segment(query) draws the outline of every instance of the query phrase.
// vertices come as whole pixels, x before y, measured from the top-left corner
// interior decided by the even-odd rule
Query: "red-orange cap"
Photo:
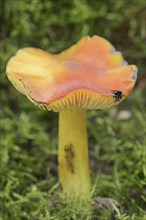
[[[26,95],[32,102],[41,107],[50,110],[57,111],[70,108],[79,107],[90,109],[97,109],[108,108],[121,102],[132,90],[135,84],[137,73],[137,67],[134,65],[128,65],[126,61],[124,61],[122,54],[116,50],[108,41],[98,36],[94,36],[91,38],[85,35],[79,42],[63,52],[59,54],[50,54],[40,49],[30,48],[25,48],[18,51],[15,56],[10,59],[7,65],[6,72],[10,80],[17,90]]]

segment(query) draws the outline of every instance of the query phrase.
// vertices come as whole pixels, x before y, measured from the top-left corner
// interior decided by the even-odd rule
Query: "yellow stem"
[[[64,110],[60,111],[59,116],[59,159],[58,157],[59,163],[59,179],[64,193],[68,195],[74,196],[84,196],[89,194],[90,186],[89,162],[88,153],[88,143],[87,139],[86,120],[85,110],[81,108],[74,108],[76,109]]]

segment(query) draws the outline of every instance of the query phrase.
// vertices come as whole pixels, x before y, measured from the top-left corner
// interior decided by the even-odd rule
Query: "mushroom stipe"
[[[24,48],[19,50],[9,61],[6,68],[6,72],[9,79],[18,91],[27,96],[28,99],[37,106],[46,110],[57,112],[59,112],[59,143],[58,158],[59,180],[64,194],[70,196],[75,196],[86,197],[90,192],[90,176],[88,150],[88,145],[85,109],[104,109],[117,105],[125,99],[130,94],[134,87],[137,76],[137,67],[134,65],[129,65],[124,59],[121,53],[114,48],[108,41],[101,37],[97,36],[90,37],[85,35],[79,42],[68,49],[58,54],[50,54],[40,49],[32,48]]]

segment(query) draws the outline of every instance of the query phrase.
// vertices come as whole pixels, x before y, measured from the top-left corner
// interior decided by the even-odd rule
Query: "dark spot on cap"
[[[122,99],[123,95],[121,91],[113,91],[113,97],[115,102],[118,101],[120,101]]]

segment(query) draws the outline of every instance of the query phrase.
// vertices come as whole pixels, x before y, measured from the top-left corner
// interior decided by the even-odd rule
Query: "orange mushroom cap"
[[[90,109],[93,108],[97,109],[108,108],[121,102],[133,89],[137,75],[137,67],[134,65],[128,65],[126,61],[124,61],[122,54],[116,50],[108,41],[98,36],[94,36],[91,38],[85,35],[79,42],[63,52],[59,54],[50,54],[40,49],[32,48],[25,48],[18,51],[15,56],[10,59],[7,65],[6,72],[10,81],[12,82],[16,89],[27,96],[32,102],[41,107],[50,110],[57,111],[64,109],[75,107],[81,107]]]

